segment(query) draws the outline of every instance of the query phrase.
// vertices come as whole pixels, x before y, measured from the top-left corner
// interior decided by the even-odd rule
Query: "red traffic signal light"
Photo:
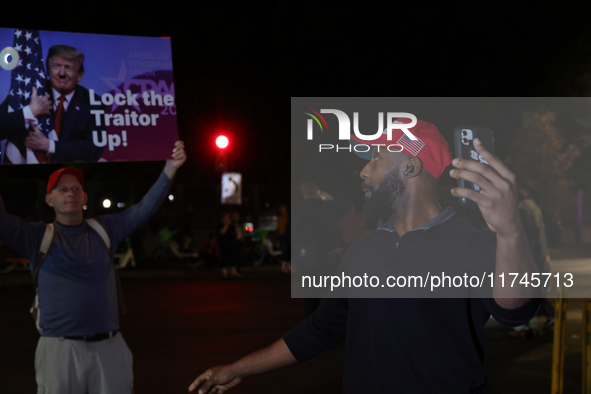
[[[222,135],[221,135],[216,138],[216,146],[220,149],[224,149],[228,146],[229,142],[228,138],[226,136]]]

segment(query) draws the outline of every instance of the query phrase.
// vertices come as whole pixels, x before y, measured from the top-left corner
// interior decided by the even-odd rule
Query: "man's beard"
[[[365,192],[370,191],[371,195],[368,199],[367,197],[363,213],[367,220],[374,222],[380,219],[389,217],[392,214],[393,204],[397,198],[401,197],[404,191],[404,185],[402,181],[397,175],[396,170],[394,170],[386,176],[375,190],[373,187],[362,182],[362,188]]]

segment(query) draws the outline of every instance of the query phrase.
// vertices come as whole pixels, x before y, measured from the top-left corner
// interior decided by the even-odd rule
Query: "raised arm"
[[[134,231],[144,223],[157,211],[167,195],[177,170],[182,166],[186,159],[186,154],[184,150],[184,145],[182,141],[177,141],[173,150],[172,158],[167,160],[163,171],[157,181],[139,203],[120,213],[110,215],[106,215],[100,218],[101,223],[105,226],[111,239],[112,245],[117,245],[123,239]]]
[[[271,371],[296,363],[297,361],[290,351],[283,339],[280,339],[268,347],[254,352],[231,364],[210,368],[200,375],[189,387],[189,391],[194,391],[197,387],[199,394],[211,392],[216,392],[221,393],[241,382],[244,377]]]
[[[468,198],[477,203],[488,226],[497,236],[495,278],[493,290],[493,296],[498,305],[506,309],[513,309],[524,305],[537,293],[533,287],[525,287],[517,285],[515,287],[501,286],[500,274],[504,273],[507,278],[509,273],[517,273],[520,278],[525,274],[538,272],[530,252],[517,206],[517,188],[515,175],[504,165],[500,159],[484,148],[480,140],[474,139],[474,145],[476,150],[490,165],[483,164],[472,160],[454,159],[452,163],[456,168],[450,171],[450,175],[455,178],[461,178],[480,186],[480,192],[463,188],[455,188],[451,190],[454,196]]]
[[[164,172],[169,179],[173,179],[175,175],[177,170],[183,165],[187,158],[186,153],[184,149],[184,141],[177,141],[173,150],[172,158],[167,160],[164,168]]]

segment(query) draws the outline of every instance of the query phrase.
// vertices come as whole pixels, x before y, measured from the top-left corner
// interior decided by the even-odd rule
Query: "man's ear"
[[[86,205],[88,200],[88,196],[83,190],[83,205]]]
[[[51,207],[53,207],[52,201],[52,197],[51,194],[46,194],[45,198],[45,202]]]
[[[84,75],[84,72],[78,74],[77,82],[80,83]]]
[[[417,176],[421,174],[423,170],[423,165],[421,159],[417,157],[409,157],[408,163],[406,168],[405,170],[405,174],[404,176],[409,179]]]

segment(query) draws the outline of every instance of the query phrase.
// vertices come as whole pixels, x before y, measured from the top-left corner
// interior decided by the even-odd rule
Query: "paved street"
[[[121,318],[121,329],[134,355],[135,393],[182,393],[198,374],[210,366],[228,362],[274,341],[303,318],[303,301],[290,298],[289,277],[275,270],[269,269],[251,273],[241,279],[224,281],[212,274],[189,272],[181,270],[158,272],[124,271],[123,284],[129,313]],[[507,329],[492,321],[486,327],[486,365],[491,393],[544,393],[550,391],[552,331],[547,330],[542,338],[523,340],[508,338]],[[38,336],[28,312],[32,296],[32,285],[24,283],[0,286],[0,322],[0,393],[33,393],[36,389],[33,364],[35,348]],[[335,393],[341,392],[343,345],[305,363],[263,375],[248,378],[231,392],[238,393]],[[581,377],[580,300],[569,300],[565,378],[565,393],[579,393]],[[11,273],[14,282],[27,282],[27,272]]]

